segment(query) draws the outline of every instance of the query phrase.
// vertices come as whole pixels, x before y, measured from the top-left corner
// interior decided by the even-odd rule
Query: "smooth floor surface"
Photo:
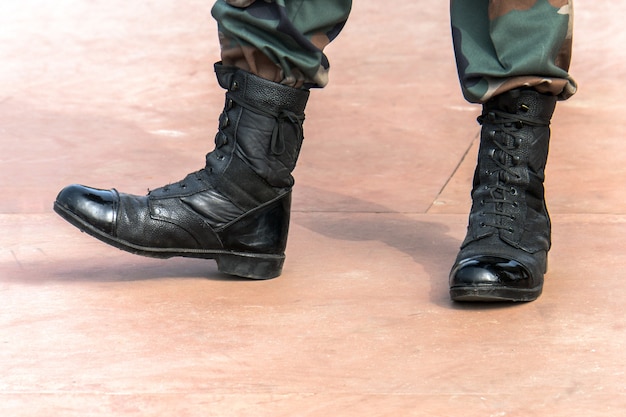
[[[386,2],[358,0],[344,33],[327,50],[332,63],[331,82],[327,89],[312,92],[305,129],[305,144],[296,174],[292,227],[283,276],[270,281],[248,281],[219,274],[211,261],[141,258],[113,249],[79,232],[52,212],[52,202],[63,185],[78,183],[142,194],[200,168],[212,143],[223,102],[211,65],[219,58],[215,26],[210,16],[211,2],[195,0],[157,1],[24,0],[0,5],[0,130],[3,146],[0,155],[0,416],[484,416],[618,417],[626,414],[626,244],[626,121],[626,33],[623,29],[626,2],[577,2],[574,58],[571,69],[580,86],[578,95],[556,108],[546,186],[553,222],[553,244],[543,297],[529,304],[453,304],[448,297],[447,276],[466,227],[471,177],[476,157],[479,107],[465,102],[459,92],[450,41],[447,1]]]

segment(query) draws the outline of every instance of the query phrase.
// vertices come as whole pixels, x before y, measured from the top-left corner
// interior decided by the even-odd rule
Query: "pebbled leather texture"
[[[310,94],[308,90],[304,89],[296,89],[267,80],[263,79],[248,72],[239,70],[235,67],[225,66],[218,62],[214,66],[220,86],[229,91],[229,96],[240,104],[244,106],[248,105],[256,109],[261,109],[265,112],[274,115],[278,115],[282,110],[287,109],[292,112],[298,114],[304,113],[305,108]]]

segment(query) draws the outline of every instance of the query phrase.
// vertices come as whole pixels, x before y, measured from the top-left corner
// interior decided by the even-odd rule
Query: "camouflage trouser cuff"
[[[339,33],[345,24],[351,9],[352,0],[217,0],[212,9],[212,15],[217,20],[220,37],[221,57],[225,64],[238,66],[259,76],[296,87],[303,85],[312,86],[323,86],[327,84],[329,64],[323,50]]]
[[[568,73],[572,44],[573,9],[572,0],[536,0],[491,2],[486,0],[476,1],[452,0],[450,8],[453,40],[458,72],[463,94],[468,101],[483,103],[492,97],[510,89],[525,86],[566,99],[576,91],[576,83]]]

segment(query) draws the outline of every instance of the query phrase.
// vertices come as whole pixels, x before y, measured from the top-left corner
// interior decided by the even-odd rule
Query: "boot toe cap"
[[[481,256],[463,260],[457,264],[451,273],[450,278],[450,284],[452,287],[457,286],[503,286],[517,288],[531,288],[535,286],[533,277],[523,265],[514,260],[499,257],[487,256]]]
[[[450,273],[450,297],[456,301],[533,301],[541,295],[543,284],[543,274],[533,274],[520,262],[510,259],[492,256],[478,256],[459,261]]]
[[[116,219],[117,208],[119,204],[119,194],[114,190],[103,190],[87,187],[81,185],[73,184],[60,191],[55,202],[55,211],[67,220],[79,226],[94,227],[107,233],[111,233]]]

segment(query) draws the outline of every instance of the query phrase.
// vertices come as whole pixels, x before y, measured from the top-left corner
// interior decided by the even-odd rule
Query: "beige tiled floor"
[[[313,93],[307,114],[305,147],[298,167],[292,227],[284,275],[271,281],[252,282],[219,275],[211,262],[177,259],[162,261],[136,257],[110,248],[79,233],[52,213],[51,204],[60,187],[75,182],[138,193],[178,179],[201,166],[209,149],[224,96],[213,79],[212,64],[219,56],[209,2],[188,0],[143,2],[68,0],[26,0],[0,5],[0,131],[4,145],[0,160],[3,196],[0,203],[0,416],[622,416],[626,410],[626,321],[623,313],[626,261],[623,239],[626,234],[625,160],[626,34],[622,29],[626,3],[613,2],[609,10],[597,1],[577,4],[573,72],[581,87],[576,97],[557,106],[547,183],[554,242],[544,294],[537,302],[518,305],[461,305],[448,301],[446,276],[464,233],[478,129],[474,119],[480,109],[464,102],[458,93],[445,2],[430,0],[384,4],[374,0],[358,0],[344,33],[328,50],[333,67],[331,86]]]

